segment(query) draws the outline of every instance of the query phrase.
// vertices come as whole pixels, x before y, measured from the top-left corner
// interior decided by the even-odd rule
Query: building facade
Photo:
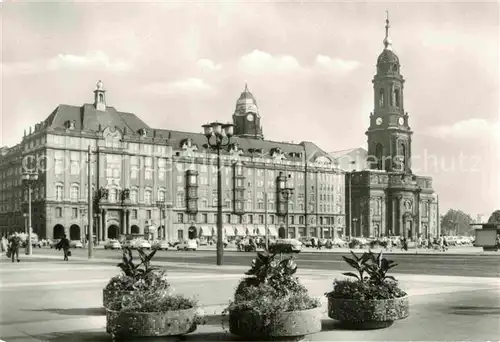
[[[73,241],[86,236],[88,199],[88,148],[92,150],[90,168],[92,182],[94,233],[100,241],[126,234],[150,234],[155,237],[173,241],[216,234],[217,184],[216,153],[208,147],[206,138],[203,134],[151,128],[135,114],[118,111],[106,103],[106,91],[100,80],[94,91],[94,102],[81,106],[59,105],[45,120],[26,132],[21,143],[11,148],[2,148],[0,159],[0,227],[2,234],[25,230],[28,194],[21,181],[21,174],[28,170],[38,172],[39,178],[32,191],[32,230],[42,237],[57,238],[66,233]],[[333,237],[345,234],[345,174],[333,162],[330,156],[312,142],[303,142],[296,144],[264,140],[257,101],[246,86],[238,99],[233,117],[236,132],[227,150],[222,153],[223,228],[225,236],[264,236],[268,227],[270,234],[276,236],[280,230],[286,229],[289,237]],[[287,200],[278,192],[277,183],[281,177],[287,178],[287,186],[294,189],[293,195]]]
[[[376,237],[394,235],[409,238],[439,236],[439,215],[438,198],[432,187],[432,178],[413,174],[411,168],[412,146],[411,147],[413,133],[410,126],[408,113],[404,109],[404,79],[400,72],[400,64],[398,56],[393,52],[389,32],[389,20],[386,20],[386,36],[384,40],[384,49],[377,59],[377,72],[373,79],[374,99],[374,112],[370,114],[370,124],[366,132],[368,146],[367,169],[352,171],[346,177],[346,183],[348,199],[346,209],[348,228],[354,236]]]

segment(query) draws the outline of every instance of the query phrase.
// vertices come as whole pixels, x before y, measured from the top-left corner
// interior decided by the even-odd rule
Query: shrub
[[[109,309],[116,311],[127,312],[162,312],[188,309],[197,307],[197,301],[180,295],[174,295],[167,278],[166,272],[156,267],[151,266],[151,261],[157,251],[155,250],[148,254],[141,249],[138,250],[141,262],[135,264],[132,252],[129,248],[124,248],[123,253],[122,262],[117,265],[121,270],[120,274],[110,279],[105,289],[116,291],[124,291],[126,292],[113,298],[110,303]]]
[[[167,279],[166,272],[150,265],[150,263],[156,252],[156,249],[147,255],[141,248],[138,251],[141,261],[139,264],[135,264],[132,252],[129,248],[124,248],[122,258],[122,262],[117,265],[121,270],[120,274],[110,279],[105,288],[107,290],[122,291],[146,290],[152,287],[161,290],[167,290],[170,286]]]
[[[348,272],[342,274],[356,279],[354,280],[345,279],[341,280],[334,279],[333,287],[333,291],[324,294],[328,297],[334,298],[366,300],[381,299],[390,299],[403,297],[407,294],[398,287],[398,282],[393,276],[387,275],[388,271],[397,265],[392,261],[382,257],[382,251],[376,256],[372,251],[364,253],[360,258],[355,253],[351,252],[354,258],[342,257],[352,268],[354,268],[358,273]]]
[[[354,238],[350,240],[348,245],[350,249],[353,249],[357,247],[360,247],[362,244],[360,240]]]
[[[251,269],[245,273],[248,277],[241,280],[235,292],[234,299],[224,311],[225,314],[236,314],[243,311],[251,314],[263,320],[263,327],[256,325],[254,329],[264,329],[257,332],[261,336],[268,336],[270,325],[275,326],[279,324],[278,315],[284,312],[312,309],[320,306],[319,299],[311,297],[306,289],[295,275],[297,268],[293,256],[282,260],[278,260],[275,254],[270,254],[266,252],[259,252],[256,259],[253,260]]]

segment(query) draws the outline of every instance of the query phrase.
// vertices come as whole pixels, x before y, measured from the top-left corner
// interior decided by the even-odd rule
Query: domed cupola
[[[236,108],[236,112],[242,113],[251,112],[258,113],[258,109],[257,102],[255,98],[251,92],[249,90],[247,84],[245,84],[245,88],[244,90],[237,101]]]
[[[235,136],[248,137],[260,139],[263,139],[262,128],[260,124],[260,117],[256,99],[249,90],[246,83],[244,90],[237,101],[235,111],[233,115],[233,122],[235,126],[234,131]]]
[[[386,28],[386,33],[385,37],[383,41],[384,45],[384,49],[377,59],[377,72],[380,74],[391,72],[399,72],[400,65],[398,56],[393,52],[392,47],[392,41],[389,37],[389,30],[390,26],[388,17],[387,15],[385,30]]]

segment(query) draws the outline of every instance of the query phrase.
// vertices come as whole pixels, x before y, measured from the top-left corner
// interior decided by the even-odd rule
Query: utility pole
[[[91,147],[89,144],[88,149],[88,171],[87,169],[88,177],[88,233],[88,257],[90,260],[93,256],[93,225],[92,196],[92,187],[91,158],[92,154]]]

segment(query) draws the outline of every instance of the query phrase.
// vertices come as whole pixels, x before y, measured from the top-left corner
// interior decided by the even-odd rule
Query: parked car
[[[279,248],[285,252],[290,253],[299,253],[302,249],[303,245],[299,240],[295,239],[277,239],[274,243],[269,246],[269,251],[272,253],[276,252]]]
[[[81,241],[79,240],[73,240],[71,241],[70,242],[70,248],[82,248],[84,247]]]
[[[113,249],[111,250],[117,249],[121,249],[122,247],[121,243],[117,240],[113,239],[110,239],[106,241],[104,245],[104,249]]]
[[[341,248],[343,247],[347,247],[348,243],[344,240],[338,237],[335,237],[332,242],[335,247],[339,247]]]
[[[151,246],[152,249],[159,250],[168,250],[169,248],[169,243],[166,241],[162,240],[158,240],[154,242],[153,243]]]
[[[138,240],[134,240],[134,242],[132,248],[137,249],[141,248],[146,249],[151,249],[151,245],[148,241],[140,239],[136,239]]]
[[[184,241],[177,245],[177,250],[182,250],[187,251],[189,250],[196,251],[198,247],[196,240],[192,239],[193,240],[188,240]]]

